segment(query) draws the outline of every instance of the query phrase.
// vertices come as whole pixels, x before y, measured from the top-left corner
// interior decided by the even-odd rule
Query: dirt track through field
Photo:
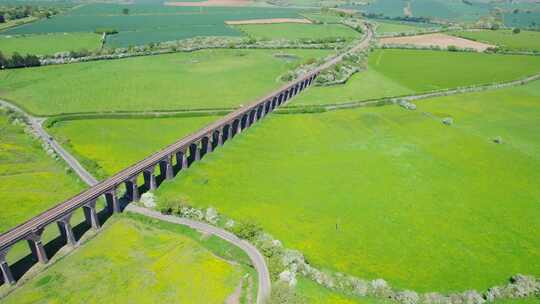
[[[435,34],[430,34],[411,36],[383,38],[379,40],[382,45],[412,45],[425,47],[436,46],[443,48],[446,48],[450,46],[455,46],[459,48],[466,48],[473,49],[477,51],[483,51],[490,47],[495,47],[492,45],[462,38],[439,33],[433,33]]]

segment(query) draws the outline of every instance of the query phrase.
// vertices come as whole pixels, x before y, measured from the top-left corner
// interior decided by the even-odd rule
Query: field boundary
[[[523,85],[540,79],[540,73],[539,73],[521,78],[520,79],[504,82],[497,82],[451,89],[447,89],[431,91],[418,94],[410,94],[363,100],[342,103],[322,104],[288,105],[282,109],[280,109],[275,113],[284,114],[311,113],[330,111],[370,106],[378,106],[390,104],[395,104],[401,101],[412,101],[437,97],[493,90],[510,87]]]

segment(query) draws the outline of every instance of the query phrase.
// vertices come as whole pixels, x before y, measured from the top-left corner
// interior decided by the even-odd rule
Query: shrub
[[[95,33],[100,34],[104,34],[104,33],[108,35],[117,34],[118,32],[118,30],[113,28],[97,28],[95,31]]]
[[[514,34],[518,34],[522,31],[518,28],[514,28],[513,31]]]
[[[243,239],[249,240],[253,240],[262,230],[261,227],[254,223],[250,222],[246,222],[244,223],[239,223],[233,227],[233,233],[237,235],[239,237]]]
[[[458,47],[454,45],[449,45],[447,49],[447,50],[451,52],[455,52],[459,51]]]

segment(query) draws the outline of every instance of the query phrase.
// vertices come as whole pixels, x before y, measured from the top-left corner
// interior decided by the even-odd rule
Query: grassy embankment
[[[359,37],[361,34],[347,26],[339,24],[310,24],[288,23],[282,23],[280,24],[264,24],[242,25],[238,25],[234,27],[249,35],[248,36],[259,39],[276,39],[299,40],[306,40],[310,39],[315,40],[324,40],[342,38],[346,40],[352,40]]]
[[[101,302],[116,303],[120,302],[149,303],[161,302],[172,303],[223,303],[228,296],[233,293],[245,274],[250,274],[257,289],[255,273],[249,268],[249,259],[241,250],[213,236],[209,237],[184,227],[154,220],[135,215],[128,214],[111,219],[101,233],[72,254],[62,259],[15,291],[5,299],[3,303],[60,303]]]
[[[45,115],[79,112],[165,110],[181,110],[207,108],[235,107],[253,100],[284,84],[278,79],[283,73],[308,60],[331,54],[326,50],[204,50],[190,53],[181,53],[75,64],[50,66],[28,69],[6,70],[0,72],[0,96],[6,99],[12,100],[34,114]],[[292,55],[283,57],[275,56],[279,53]]]
[[[488,30],[482,31],[463,31],[451,32],[450,34],[468,39],[487,43],[494,44],[506,50],[519,51],[540,51],[540,32],[523,30],[519,34],[515,34],[510,30],[500,30],[496,31]]]
[[[540,57],[534,56],[496,55],[417,50],[403,50],[388,49],[372,51],[368,59],[368,69],[353,75],[349,81],[343,85],[327,87],[314,87],[295,98],[292,103],[296,105],[305,104],[330,104],[412,94],[435,90],[513,80],[540,72]]]
[[[71,51],[77,51],[83,49],[91,51],[99,48],[101,43],[101,36],[93,33],[62,33],[58,34],[33,35],[23,36],[0,36],[0,51],[6,56],[11,56],[15,51],[22,55],[30,54],[37,55],[52,55],[58,52]]]

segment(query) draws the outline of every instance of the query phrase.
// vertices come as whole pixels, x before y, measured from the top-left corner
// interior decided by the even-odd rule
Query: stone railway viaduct
[[[43,230],[49,225],[56,223],[65,242],[69,245],[76,245],[76,239],[71,223],[71,217],[76,210],[83,208],[86,221],[91,228],[96,230],[100,229],[100,222],[96,208],[96,201],[101,198],[106,198],[108,213],[118,213],[123,211],[118,193],[125,184],[125,192],[123,199],[128,202],[138,201],[142,191],[153,190],[158,187],[158,180],[170,180],[178,173],[186,169],[204,156],[231,139],[310,86],[321,71],[341,61],[346,54],[367,47],[373,34],[368,26],[367,33],[358,45],[346,52],[333,58],[309,73],[287,84],[266,96],[227,115],[217,121],[182,139],[86,190],[0,235],[0,269],[2,274],[1,278],[4,283],[15,284],[16,280],[6,259],[7,252],[17,243],[23,241],[27,242],[34,257],[39,263],[47,264],[49,260],[42,239]],[[138,178],[141,174],[144,179],[144,185],[138,185]],[[159,176],[155,173],[159,170]]]

